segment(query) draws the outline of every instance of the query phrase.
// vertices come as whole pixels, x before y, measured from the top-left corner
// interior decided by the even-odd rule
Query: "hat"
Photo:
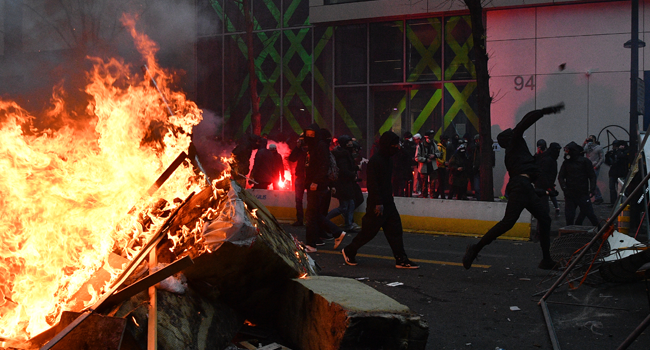
[[[277,150],[277,146],[274,144],[270,144],[268,147],[269,150]]]
[[[416,139],[421,139],[422,137],[419,133],[415,133],[417,134],[413,135],[413,138]]]

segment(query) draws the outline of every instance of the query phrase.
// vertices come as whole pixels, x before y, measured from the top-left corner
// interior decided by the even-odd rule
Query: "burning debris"
[[[0,222],[0,349],[59,349],[91,347],[98,344],[111,349],[140,349],[155,341],[161,349],[223,349],[229,344],[245,320],[273,325],[281,318],[286,323],[305,324],[321,314],[298,318],[285,308],[310,309],[318,288],[300,286],[300,280],[315,275],[314,263],[293,237],[282,230],[273,216],[251,195],[230,179],[230,159],[220,158],[221,171],[208,182],[192,141],[192,128],[201,121],[202,111],[183,94],[170,90],[171,76],[155,62],[156,45],[136,30],[134,19],[125,16],[122,23],[129,29],[147,64],[142,75],[132,74],[133,68],[116,59],[89,58],[95,66],[87,75],[89,82],[85,90],[93,99],[86,111],[94,122],[84,126],[73,124],[56,129],[37,129],[32,125],[35,118],[14,102],[0,100],[0,168],[0,201],[2,208]],[[352,344],[364,318],[377,316],[376,310],[353,310],[340,301],[320,298],[329,301],[317,308],[323,313],[334,312],[337,316],[336,335],[322,340],[335,345]],[[393,325],[394,341],[422,345],[426,340],[426,323],[402,307],[378,317]],[[321,334],[299,334],[284,328],[283,335],[305,349],[320,342]],[[65,101],[55,94],[49,116],[63,125],[74,117],[66,113]],[[286,293],[297,291],[312,296],[299,305]],[[308,343],[302,336],[312,337]]]

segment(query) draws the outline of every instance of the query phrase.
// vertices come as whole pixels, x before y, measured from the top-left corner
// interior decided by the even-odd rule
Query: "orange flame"
[[[154,57],[157,47],[148,37],[135,31],[135,19],[125,15],[122,20],[129,29],[148,66],[150,76],[140,76],[137,70],[117,59],[89,58],[95,66],[86,74],[89,81],[85,91],[94,98],[86,110],[93,120],[86,128],[70,127],[73,117],[67,113],[62,91],[57,87],[53,96],[53,106],[45,114],[63,127],[36,131],[32,123],[35,118],[14,102],[0,99],[0,183],[0,333],[3,338],[26,339],[48,328],[55,323],[75,292],[104,262],[111,251],[121,251],[130,258],[137,248],[129,247],[135,241],[146,241],[148,231],[133,217],[123,217],[135,205],[141,208],[155,199],[142,200],[146,190],[181,151],[189,149],[191,128],[202,120],[202,111],[182,93],[169,90],[171,75],[157,65]],[[183,198],[200,187],[191,165],[185,164],[179,168],[155,194],[170,203],[176,198]],[[173,113],[169,115],[164,99],[150,83],[151,77],[155,78]],[[152,232],[161,221],[153,218]],[[96,297],[105,291],[90,290]]]

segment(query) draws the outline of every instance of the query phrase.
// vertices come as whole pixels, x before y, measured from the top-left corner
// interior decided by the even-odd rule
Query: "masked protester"
[[[304,133],[302,133],[297,141],[295,146],[288,157],[288,161],[292,162],[296,162],[293,179],[295,196],[296,213],[297,219],[291,226],[303,226],[304,220],[303,200],[305,189],[305,165],[307,154],[307,146],[305,142]]]
[[[348,246],[341,250],[346,264],[351,265],[357,265],[356,256],[359,249],[373,239],[382,228],[396,260],[396,268],[416,269],[420,267],[408,259],[404,249],[402,224],[400,216],[393,199],[391,177],[393,164],[391,157],[398,153],[400,148],[399,137],[390,130],[380,136],[378,151],[371,158],[368,163],[367,180],[368,196],[366,213],[362,219],[362,226],[361,231]]]
[[[582,147],[574,142],[571,142],[564,147],[564,161],[560,169],[558,176],[558,180],[565,197],[565,216],[567,225],[574,225],[574,220],[576,207],[580,207],[580,214],[575,223],[581,225],[585,216],[590,220],[593,226],[598,226],[598,220],[594,212],[590,198],[590,194],[595,193],[596,183],[596,176],[591,161],[582,155],[583,151]]]
[[[262,148],[257,151],[254,161],[253,168],[251,172],[251,177],[254,181],[253,186],[254,189],[268,189],[271,184],[273,184],[273,188],[277,190],[277,181],[284,181],[284,166],[281,155],[277,151],[277,147],[274,143],[265,148]]]
[[[451,188],[449,196],[450,199],[456,197],[456,199],[463,200],[467,199],[467,188],[472,167],[472,160],[467,151],[467,146],[462,139],[455,153],[451,158],[449,164]]]
[[[306,164],[306,172],[305,181],[307,188],[307,207],[305,212],[306,224],[306,242],[305,251],[309,253],[317,252],[316,245],[324,245],[320,237],[325,235],[323,231],[326,224],[335,238],[335,248],[339,245],[345,235],[346,234],[328,220],[322,210],[324,200],[329,202],[330,194],[328,172],[330,161],[329,141],[321,139],[322,132],[317,124],[312,124],[304,131],[305,137],[305,142],[308,148],[308,154]]]
[[[503,219],[489,230],[478,243],[469,245],[463,258],[463,266],[468,270],[480,251],[486,246],[513,227],[524,209],[526,209],[539,221],[540,227],[539,237],[543,255],[543,259],[537,267],[541,269],[553,269],[555,264],[550,255],[550,232],[551,220],[547,208],[543,205],[542,200],[537,194],[533,185],[540,173],[533,156],[529,150],[523,135],[526,130],[545,115],[553,113],[559,113],[564,107],[564,103],[554,106],[528,112],[513,129],[506,129],[497,136],[497,140],[500,146],[505,149],[505,164],[510,179],[507,186],[509,197]]]
[[[353,214],[355,209],[354,196],[354,184],[356,184],[358,167],[356,165],[352,155],[353,151],[353,139],[347,135],[343,135],[338,138],[339,146],[331,151],[335,158],[339,171],[338,179],[333,184],[335,190],[333,196],[339,200],[339,207],[333,209],[328,213],[326,218],[330,220],[340,214],[344,219],[344,231],[349,232],[356,231],[360,228],[354,222]]]
[[[610,201],[611,205],[615,205],[617,198],[617,189],[618,179],[626,177],[632,161],[632,157],[627,142],[623,140],[616,140],[613,144],[613,154],[609,171],[609,181]]]

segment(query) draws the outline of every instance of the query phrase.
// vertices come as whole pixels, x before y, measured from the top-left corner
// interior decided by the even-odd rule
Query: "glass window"
[[[198,0],[197,5],[197,34],[199,37],[204,36],[208,36],[223,33],[223,22],[222,20],[224,15],[223,0]]]
[[[281,19],[281,0],[252,0],[253,4],[254,26],[255,30],[272,29],[279,28]],[[231,1],[233,0],[226,0]]]
[[[222,53],[222,36],[215,36],[217,37],[199,38],[197,42],[197,104],[200,108],[210,110],[218,115],[222,115]]]
[[[284,12],[283,20],[284,27],[309,26],[309,1],[305,0],[283,0]]]
[[[280,98],[281,86],[281,31],[273,31],[271,32],[261,32],[255,33],[255,53],[259,52],[255,59],[256,71],[258,80],[257,87],[260,101],[261,125],[262,133],[271,134],[272,131],[276,131],[281,129],[281,124],[280,120],[282,103]]]
[[[312,73],[311,69],[312,61],[311,51],[312,43],[312,32],[310,28],[304,28],[300,29],[283,31],[283,68],[283,108],[284,121],[282,129],[285,130],[291,129],[298,134],[311,123],[312,95]]]
[[[226,35],[224,39],[224,81],[227,87],[224,91],[224,134],[229,138],[238,139],[250,126],[250,100],[249,83],[246,47],[243,35]]]
[[[474,136],[478,131],[478,117],[476,113],[476,103],[474,91],[476,90],[477,85],[474,81],[470,83],[444,83],[444,91],[445,89],[444,103],[445,109],[443,131],[449,136],[457,134],[462,138],[466,132]]]
[[[401,88],[381,88],[373,87],[371,90],[371,110],[370,114],[373,121],[373,135],[376,140],[379,137],[386,131],[392,131],[401,136],[408,128],[406,117],[407,103],[407,91]]]
[[[419,133],[422,135],[429,130],[438,130],[442,124],[442,89],[432,86],[420,86],[411,88],[410,93],[410,97],[411,101],[409,110],[410,114],[411,132],[413,134]]]
[[[313,74],[314,84],[314,108],[313,113],[316,120],[320,118],[331,121],[333,118],[333,100],[334,96],[333,87],[333,66],[332,62],[333,56],[333,43],[334,27],[314,27],[314,47],[313,52],[314,70]]]
[[[403,21],[396,21],[390,22],[374,23],[370,25],[370,83],[376,83],[403,82]]]
[[[449,17],[445,19],[445,80],[468,80],[475,79],[476,75],[474,63],[474,47],[471,29],[471,20],[469,15],[467,16],[461,16]]]
[[[367,28],[365,24],[360,25],[355,25],[341,26],[336,28],[335,41],[335,56],[336,85],[365,84],[367,81],[366,77],[367,63]]]
[[[227,33],[228,32],[245,32],[245,20],[243,2],[239,1],[228,0],[224,2],[224,10],[225,16],[224,20]]]
[[[406,30],[406,46],[407,76],[406,81],[410,82],[429,81],[438,81],[442,79],[442,24],[440,18],[429,18],[427,19],[412,20],[407,21]]]
[[[336,89],[336,105],[334,126],[332,130],[334,136],[347,135],[355,137],[364,148],[363,154],[367,154],[367,130],[367,94],[366,87],[341,87]]]

